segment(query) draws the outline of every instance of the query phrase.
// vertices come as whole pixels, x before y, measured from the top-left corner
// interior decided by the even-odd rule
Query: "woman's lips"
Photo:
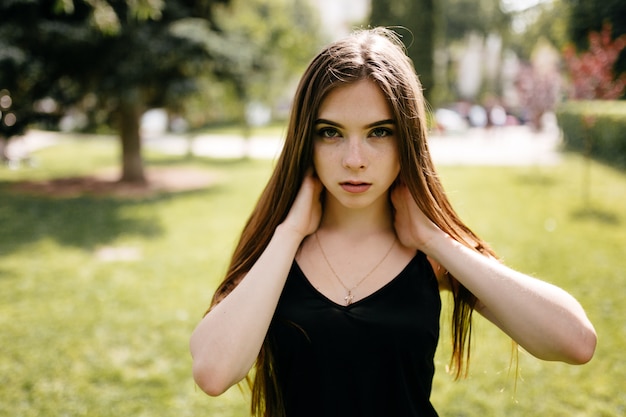
[[[372,185],[368,183],[354,182],[345,182],[340,184],[342,188],[346,191],[350,193],[362,193],[368,190],[371,186]]]

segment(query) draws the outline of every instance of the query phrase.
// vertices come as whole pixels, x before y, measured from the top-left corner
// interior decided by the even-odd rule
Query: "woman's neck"
[[[375,233],[387,233],[393,230],[393,225],[392,208],[388,200],[363,208],[356,209],[348,208],[339,204],[334,200],[327,200],[323,210],[323,214],[320,226],[320,229],[330,232],[339,232],[347,236],[357,238]]]

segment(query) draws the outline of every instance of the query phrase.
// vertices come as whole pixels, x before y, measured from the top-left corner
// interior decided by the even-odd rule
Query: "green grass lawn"
[[[68,141],[36,153],[36,167],[12,171],[0,167],[0,416],[180,416],[245,417],[248,401],[235,387],[220,398],[209,398],[193,385],[187,344],[190,333],[201,316],[224,269],[238,233],[271,171],[271,161],[226,161],[174,158],[151,154],[145,155],[149,166],[192,167],[214,173],[215,183],[208,189],[134,199],[87,197],[54,198],[14,193],[9,189],[16,181],[84,175],[117,164],[117,143],[109,140]],[[520,351],[518,368],[510,368],[511,341],[483,319],[476,320],[470,377],[455,383],[445,371],[449,354],[448,325],[443,327],[432,400],[442,416],[626,416],[626,365],[622,355],[626,345],[626,308],[621,291],[626,280],[626,174],[598,164],[593,164],[591,205],[583,206],[582,177],[583,162],[577,155],[565,155],[560,165],[541,167],[441,167],[441,173],[450,197],[464,219],[495,248],[508,265],[557,284],[574,294],[583,303],[600,336],[595,358],[584,367],[539,361]],[[137,259],[112,261],[102,257],[103,249]]]

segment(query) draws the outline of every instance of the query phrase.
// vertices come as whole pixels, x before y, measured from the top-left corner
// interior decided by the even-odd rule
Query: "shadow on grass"
[[[597,208],[590,207],[586,208],[580,208],[572,212],[572,219],[580,221],[593,221],[609,225],[619,225],[621,221],[620,217],[616,213],[606,210],[599,209]]]
[[[557,185],[558,183],[557,179],[553,176],[549,175],[539,172],[533,172],[520,175],[517,177],[517,181],[519,184],[532,186],[551,187]]]
[[[185,195],[219,192],[219,184],[205,189],[170,192],[161,192],[137,198],[123,198],[106,195],[86,195],[54,196],[54,194],[39,194],[15,192],[8,190],[16,183],[0,181],[0,253],[5,254],[15,251],[25,246],[46,238],[52,239],[62,245],[71,246],[91,250],[114,241],[120,236],[138,236],[153,238],[163,234],[163,229],[154,206],[162,201]]]
[[[8,249],[13,250],[46,237],[51,238],[63,245],[91,248],[112,241],[121,234],[137,234],[145,236],[155,236],[162,233],[155,216],[152,220],[144,216],[140,218],[133,218],[123,213],[125,208],[135,203],[129,201],[99,198],[81,197],[57,199],[26,195],[2,194],[3,207],[0,213],[0,222],[3,226],[0,232],[0,244]]]

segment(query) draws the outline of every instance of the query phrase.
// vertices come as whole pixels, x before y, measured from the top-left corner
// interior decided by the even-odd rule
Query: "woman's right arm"
[[[190,348],[193,361],[193,376],[199,387],[209,395],[219,395],[244,378],[254,364],[264,340],[289,271],[302,240],[317,229],[321,216],[321,206],[319,199],[322,184],[310,174],[305,177],[301,188],[285,221],[277,227],[273,236],[261,256],[236,287],[203,318],[194,331],[190,340]]]

